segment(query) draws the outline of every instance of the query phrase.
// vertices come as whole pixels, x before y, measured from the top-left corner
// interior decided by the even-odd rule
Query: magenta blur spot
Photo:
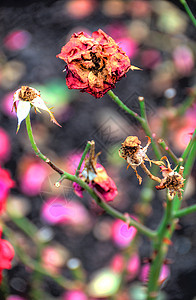
[[[36,163],[31,163],[27,168],[25,172],[20,179],[20,186],[23,193],[27,195],[32,196],[38,195],[41,191],[42,185],[48,174],[48,173],[45,166],[41,163],[35,162]]]
[[[16,113],[14,112],[16,111],[12,111],[13,101],[14,92],[9,92],[11,93],[8,93],[3,97],[1,105],[1,109],[4,114],[10,117],[17,117]]]
[[[5,37],[4,41],[4,45],[8,50],[15,51],[21,50],[25,48],[29,45],[31,38],[31,37],[30,33],[24,30],[16,30],[11,32]]]
[[[0,128],[0,163],[3,163],[8,161],[10,157],[11,149],[10,140],[9,136],[6,131],[2,128]]]
[[[126,55],[132,59],[137,54],[138,50],[138,45],[136,41],[128,37],[124,37],[116,39],[116,41],[119,46],[126,54]]]
[[[85,225],[88,221],[89,223],[89,216],[87,211],[83,205],[76,201],[72,201],[68,202],[65,198],[61,197],[63,198],[57,197],[59,198],[51,198],[49,199],[43,204],[42,209],[42,217],[47,223],[52,224],[61,224],[61,223],[65,224],[80,225]]]
[[[135,236],[137,232],[137,229],[134,227],[133,226],[129,227],[129,225],[124,222],[120,220],[115,220],[112,226],[112,238],[115,244],[121,248],[125,248],[130,245],[131,242]]]
[[[84,292],[79,290],[72,290],[65,292],[65,294],[64,294],[62,299],[65,300],[88,300],[88,299]]]

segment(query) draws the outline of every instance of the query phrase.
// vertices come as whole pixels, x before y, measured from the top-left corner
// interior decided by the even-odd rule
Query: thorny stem
[[[152,263],[150,273],[148,287],[148,291],[147,300],[152,300],[156,299],[159,287],[158,280],[162,265],[166,255],[168,251],[168,243],[164,239],[170,239],[175,229],[175,218],[178,217],[179,212],[179,217],[188,213],[190,213],[196,209],[195,205],[189,208],[179,210],[180,206],[182,202],[178,199],[177,194],[172,201],[168,196],[167,200],[167,204],[165,213],[162,221],[161,222],[157,231],[158,241],[154,243],[155,257]],[[195,138],[188,157],[186,162],[184,166],[184,177],[187,178],[190,173],[193,166],[196,155],[196,140]],[[186,187],[186,181],[185,184]]]
[[[154,257],[151,266],[149,277],[147,300],[153,300],[157,298],[158,294],[159,285],[158,280],[159,280],[159,276],[163,263],[164,260],[168,250],[168,245],[169,244],[165,243],[164,239],[168,239],[170,238],[172,233],[170,227],[172,223],[172,207],[173,203],[168,196],[167,200],[167,204],[163,219],[158,229],[158,242],[154,244]]]
[[[177,166],[179,164],[179,160],[173,152],[167,145],[163,139],[159,139],[158,142],[161,147],[167,152],[172,159]]]
[[[77,183],[89,193],[94,199],[99,206],[105,210],[108,214],[125,222],[130,226],[134,226],[139,232],[147,236],[151,239],[156,239],[156,232],[139,223],[130,217],[126,216],[110,206],[99,197],[94,190],[90,188],[88,184],[83,181],[83,180],[76,176],[68,173],[60,169],[54,164],[44,155],[41,152],[38,148],[34,140],[30,121],[30,116],[28,115],[27,119],[26,117],[27,130],[30,142],[37,156],[45,162],[58,173],[63,176],[60,178],[64,177],[64,178]]]
[[[144,101],[144,97],[140,102],[141,115],[144,117],[141,117],[136,113],[125,105],[119,98],[119,97],[114,94],[111,90],[107,92],[107,93],[117,105],[121,108],[126,112],[132,116],[137,120],[139,121],[147,136],[151,138],[151,141],[152,147],[157,158],[159,159],[161,158],[161,154],[154,139],[150,128],[147,120],[146,115],[144,112],[145,106]]]
[[[186,0],[180,0],[180,1],[184,7],[187,13],[194,25],[195,27],[196,25],[196,20],[189,7]]]

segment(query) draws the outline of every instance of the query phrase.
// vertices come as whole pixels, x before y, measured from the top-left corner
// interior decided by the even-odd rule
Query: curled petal
[[[19,101],[17,108],[17,112],[18,124],[16,134],[19,131],[21,122],[26,118],[29,113],[31,107],[30,102],[23,101]]]
[[[31,104],[37,109],[41,109],[46,111],[50,114],[51,120],[52,122],[61,127],[61,126],[56,120],[53,114],[50,110],[46,105],[43,100],[40,96],[38,96],[34,99],[33,100],[32,102],[31,100]]]

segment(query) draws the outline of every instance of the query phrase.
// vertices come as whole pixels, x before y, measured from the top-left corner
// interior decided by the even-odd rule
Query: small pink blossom
[[[112,238],[114,242],[117,246],[121,248],[125,248],[130,245],[132,240],[133,240],[137,232],[137,229],[135,228],[136,227],[130,226],[121,220],[117,219],[119,220],[115,220],[112,226]]]
[[[194,67],[194,56],[192,51],[189,47],[184,45],[181,45],[176,47],[173,53],[174,64],[175,64],[177,71],[181,74],[185,76],[187,76],[190,74]]]
[[[7,162],[9,160],[10,156],[11,148],[9,135],[7,133],[3,128],[0,128],[0,163],[3,162]]]
[[[65,292],[62,299],[65,300],[88,300],[88,298],[84,292],[79,290],[72,290]]]
[[[6,48],[12,51],[16,51],[21,50],[27,47],[30,41],[31,37],[30,33],[24,30],[16,30],[11,32],[5,37],[4,42],[4,44]]]
[[[90,218],[88,213],[84,206],[79,202],[75,201],[66,201],[66,199],[62,198],[58,197],[60,198],[51,198],[49,199],[43,204],[42,209],[42,216],[45,221],[50,224],[67,224],[83,226],[89,222]]]
[[[39,194],[41,191],[43,183],[48,175],[48,172],[46,166],[42,163],[34,161],[35,162],[30,162],[26,167],[25,171],[24,172],[20,177],[20,183],[21,191],[25,194],[30,196],[34,196]]]
[[[159,277],[159,282],[160,284],[164,282],[170,275],[170,270],[168,266],[168,265],[163,264]],[[141,270],[140,276],[140,280],[143,282],[147,282],[149,277],[150,268],[150,264],[147,264],[143,265],[143,266]]]
[[[45,269],[54,274],[59,274],[60,270],[60,269],[65,262],[62,255],[63,255],[59,250],[54,247],[50,246],[48,246],[44,248],[41,254],[42,260],[42,265]]]
[[[121,273],[123,271],[124,265],[125,263],[124,258],[122,254],[116,254],[112,259],[111,263],[110,264],[111,267],[114,272]]]
[[[128,278],[130,280],[132,280],[138,275],[140,266],[140,259],[138,254],[136,253],[134,253],[130,258],[127,264],[127,268]]]
[[[0,282],[1,284],[2,277],[2,273],[3,269],[11,269],[11,262],[15,254],[13,246],[10,243],[10,242],[1,238],[2,234],[2,228],[0,228]]]
[[[0,167],[0,213],[1,215],[4,211],[6,206],[6,201],[9,194],[10,189],[13,187],[14,187],[14,182],[11,178],[9,172],[6,170],[1,168],[1,165]]]
[[[7,297],[6,300],[24,300],[26,299],[17,295],[11,295]]]

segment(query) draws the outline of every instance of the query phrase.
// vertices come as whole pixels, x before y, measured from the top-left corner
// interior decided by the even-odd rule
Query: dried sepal
[[[182,197],[182,193],[185,179],[183,177],[183,172],[184,168],[181,166],[180,165],[179,172],[176,171],[177,167],[177,166],[172,170],[171,166],[167,157],[165,155],[161,160],[165,159],[167,163],[167,167],[164,163],[164,166],[160,166],[160,167],[163,177],[159,186],[155,186],[157,190],[161,190],[167,188],[169,192],[169,195],[171,199],[171,201],[176,194],[177,194],[180,200]]]
[[[128,136],[125,140],[121,145],[121,147],[119,150],[119,156],[124,159],[125,159],[128,164],[128,167],[131,166],[135,173],[140,185],[142,182],[142,178],[138,173],[136,169],[140,165],[144,171],[151,179],[156,181],[161,182],[161,179],[155,176],[149,171],[145,165],[145,161],[148,161],[150,164],[153,163],[157,165],[161,165],[165,164],[161,161],[156,161],[149,159],[149,158],[146,153],[150,144],[151,144],[151,140],[148,136],[148,141],[145,147],[141,147],[141,142],[138,138],[137,136]]]

